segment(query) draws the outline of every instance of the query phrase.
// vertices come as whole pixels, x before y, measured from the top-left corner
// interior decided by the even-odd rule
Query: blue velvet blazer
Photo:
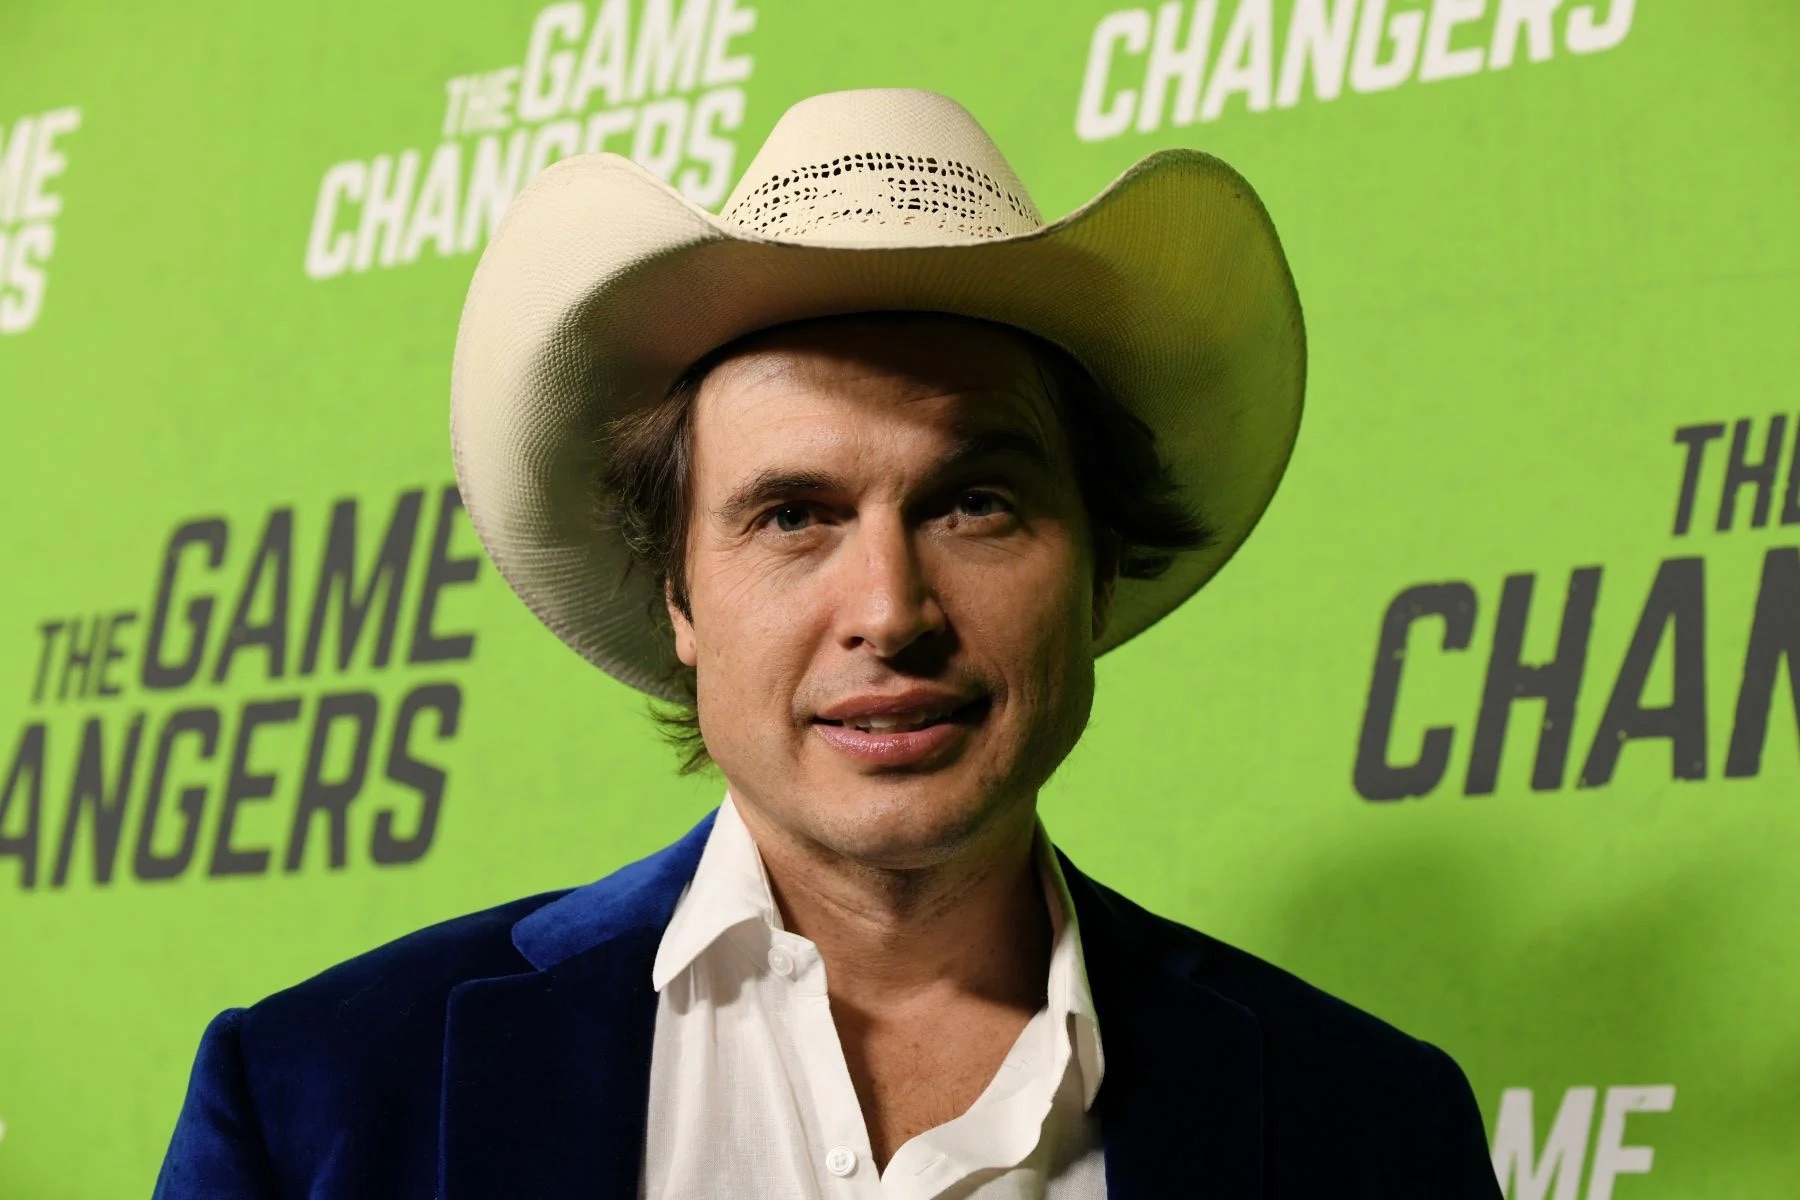
[[[206,1030],[154,1195],[167,1200],[513,1200],[637,1200],[656,1000],[650,981],[653,957],[680,893],[696,869],[711,815],[675,845],[583,888],[529,898],[409,934],[248,1008],[225,1011]],[[1464,1076],[1449,1056],[1239,950],[1154,915],[1081,875],[1064,857],[1107,1058],[1098,1099],[1110,1200],[1360,1197],[1499,1200],[1479,1112]]]

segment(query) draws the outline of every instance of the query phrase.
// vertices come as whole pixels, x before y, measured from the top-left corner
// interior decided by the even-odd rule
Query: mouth
[[[894,768],[927,769],[947,763],[957,755],[987,715],[993,701],[984,695],[972,699],[950,698],[911,702],[881,702],[845,708],[813,719],[813,729],[823,742],[863,768]]]
[[[989,703],[986,696],[960,703],[950,701],[906,711],[853,714],[838,719],[814,718],[816,724],[847,729],[868,734],[895,734],[916,732],[946,723],[966,723],[979,716]]]

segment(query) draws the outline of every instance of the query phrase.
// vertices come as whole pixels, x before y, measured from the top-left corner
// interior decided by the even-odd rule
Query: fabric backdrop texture
[[[478,253],[521,183],[555,159],[599,148],[629,155],[703,205],[717,206],[780,112],[806,94],[902,85],[952,94],[989,129],[1048,218],[1070,211],[1151,150],[1186,144],[1221,155],[1253,181],[1282,235],[1308,318],[1308,404],[1288,478],[1250,542],[1192,602],[1102,660],[1091,728],[1041,799],[1046,826],[1079,867],[1154,909],[1263,956],[1454,1054],[1477,1089],[1505,1193],[1516,1200],[1793,1197],[1800,1160],[1800,368],[1800,67],[1800,6],[1768,0],[1000,0],[879,5],[787,0],[106,5],[14,0],[0,9],[0,573],[0,1198],[50,1200],[147,1195],[206,1020],[416,927],[521,895],[586,882],[673,840],[723,795],[717,776],[679,777],[638,696],[582,661],[539,625],[482,557],[450,478],[447,393],[458,314]]]

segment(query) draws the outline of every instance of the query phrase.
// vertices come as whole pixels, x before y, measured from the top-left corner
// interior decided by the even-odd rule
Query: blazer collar
[[[513,926],[513,943],[535,971],[466,982],[452,990],[447,1007],[440,1135],[441,1200],[583,1193],[608,1200],[635,1199],[641,1165],[656,1005],[651,975],[657,949],[680,895],[694,874],[716,814],[710,814],[672,846],[543,906]],[[1202,944],[1087,878],[1058,850],[1062,872],[1077,914],[1094,1003],[1106,1040],[1106,1068],[1094,1109],[1101,1119],[1110,1200],[1149,1200],[1172,1195],[1250,1200],[1261,1190],[1262,1067],[1258,1024],[1250,1011],[1197,982],[1205,967]]]
[[[1084,875],[1058,850],[1081,924],[1099,1022],[1106,1035],[1106,1071],[1096,1103],[1105,1147],[1107,1189],[1110,1200],[1144,1200],[1172,1196],[1249,1200],[1262,1194],[1263,1069],[1260,1025],[1250,1010],[1201,983],[1208,966],[1205,939],[1152,914]]]
[[[659,938],[669,922],[680,895],[694,875],[718,813],[715,808],[677,842],[648,857],[625,866],[598,881],[572,891],[526,916],[513,927],[513,944],[534,967],[544,971],[628,933],[649,932]]]
[[[656,1005],[650,978],[656,948],[682,890],[691,879],[714,819],[711,813],[674,845],[541,907],[513,926],[512,943],[536,971],[464,982],[451,991],[447,1007],[439,1144],[441,1200],[485,1200],[489,1197],[587,1195],[608,1200],[635,1200],[640,1173]]]

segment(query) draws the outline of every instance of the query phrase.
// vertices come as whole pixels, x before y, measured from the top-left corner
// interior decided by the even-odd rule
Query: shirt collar
[[[746,922],[759,921],[779,930],[782,924],[757,850],[728,793],[718,811],[690,885],[678,901],[659,945],[652,971],[652,984],[658,992],[732,928]]]
[[[732,929],[746,922],[761,922],[773,930],[783,928],[760,855],[728,792],[720,807],[691,883],[682,895],[661,940],[652,969],[652,985],[659,992]],[[1057,1027],[1067,1029],[1081,1079],[1084,1109],[1090,1109],[1101,1083],[1104,1061],[1095,1007],[1091,995],[1076,912],[1060,863],[1040,819],[1036,822],[1033,851],[1051,920],[1053,942],[1046,987],[1047,1006]]]
[[[1051,917],[1053,940],[1046,995],[1051,1015],[1067,1026],[1082,1084],[1084,1110],[1091,1110],[1103,1076],[1104,1060],[1096,1010],[1091,994],[1075,906],[1057,856],[1040,818],[1037,822],[1034,849]]]

